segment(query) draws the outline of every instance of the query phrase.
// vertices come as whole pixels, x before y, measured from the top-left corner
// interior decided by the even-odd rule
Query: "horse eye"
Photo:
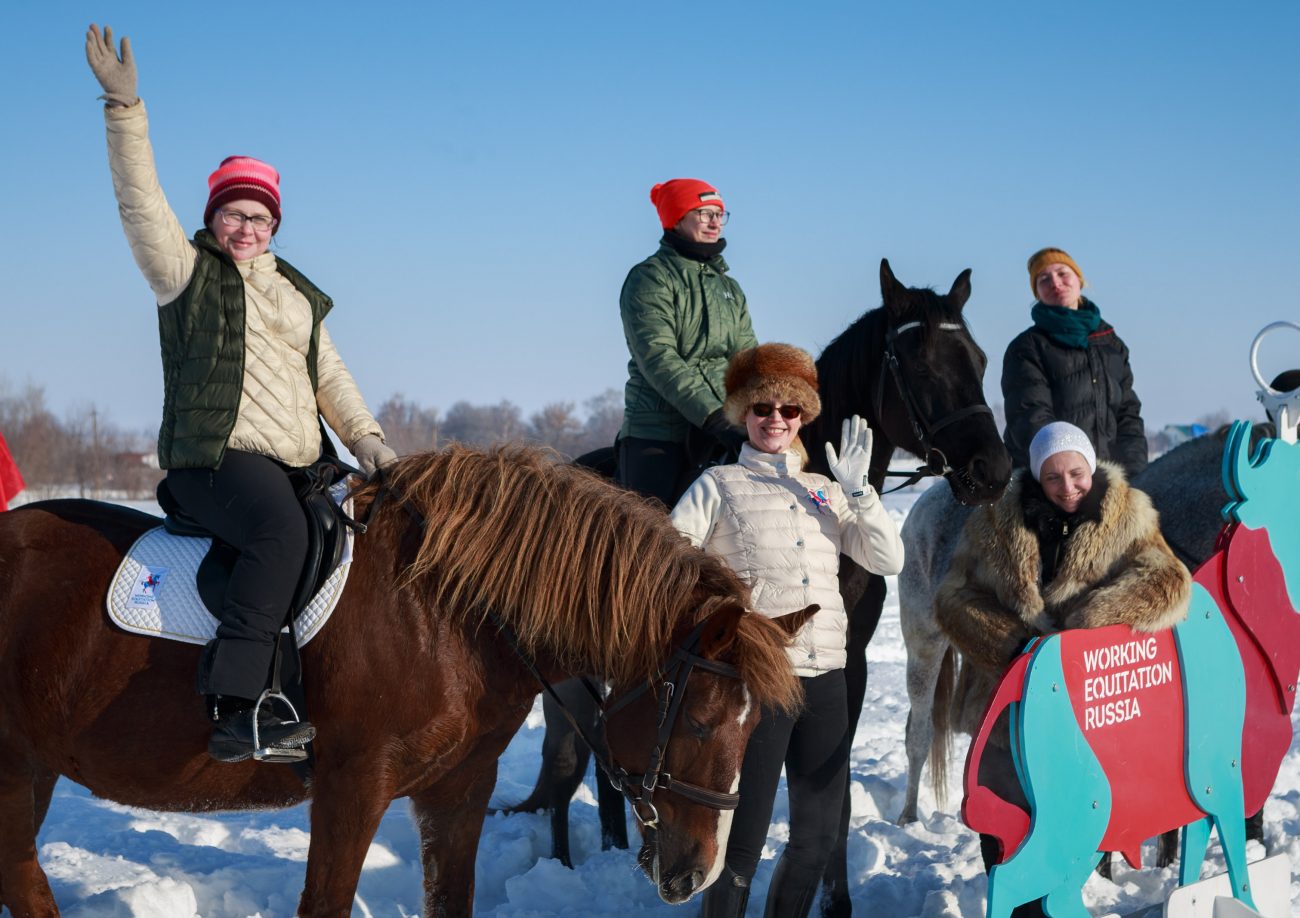
[[[695,738],[703,740],[712,732],[708,727],[689,715],[685,715],[684,719],[687,729]]]

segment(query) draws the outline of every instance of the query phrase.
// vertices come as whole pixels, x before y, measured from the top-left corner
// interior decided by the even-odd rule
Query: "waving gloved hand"
[[[398,459],[397,454],[390,448],[376,434],[367,434],[360,439],[352,446],[351,450],[356,459],[361,470],[368,478],[373,476],[378,469],[385,467]]]
[[[825,444],[826,455],[830,470],[850,499],[875,498],[875,492],[868,480],[873,441],[873,434],[866,421],[859,416],[855,415],[843,421],[841,442],[838,456],[830,441]]]
[[[87,31],[86,40],[86,56],[91,69],[104,91],[100,97],[112,106],[129,106],[137,101],[137,73],[129,38],[122,37],[120,57],[115,47],[111,27],[105,26],[101,37],[98,27],[92,23]]]

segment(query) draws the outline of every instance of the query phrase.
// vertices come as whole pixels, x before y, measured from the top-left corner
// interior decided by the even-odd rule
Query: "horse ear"
[[[700,655],[709,659],[719,659],[729,650],[735,639],[740,618],[747,613],[743,605],[735,604],[726,606],[710,615],[706,621],[700,635]]]
[[[812,604],[801,610],[776,617],[772,620],[777,624],[792,638],[821,607],[817,604]]]
[[[948,296],[951,302],[960,310],[968,300],[971,292],[971,269],[967,268],[959,274],[953,284]]]
[[[896,316],[901,315],[904,311],[908,303],[907,290],[895,277],[886,258],[882,258],[880,270],[880,276],[883,305]]]

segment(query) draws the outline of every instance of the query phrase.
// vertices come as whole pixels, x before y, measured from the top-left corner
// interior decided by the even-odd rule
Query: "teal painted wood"
[[[1300,557],[1300,445],[1274,439],[1261,440],[1252,456],[1248,456],[1250,429],[1249,422],[1237,421],[1233,425],[1224,454],[1224,485],[1232,500],[1224,509],[1225,516],[1253,529],[1266,529],[1275,555],[1281,561],[1292,607],[1300,610],[1300,564],[1289,563]]]
[[[1186,773],[1188,793],[1197,806],[1212,817],[1220,837],[1235,895],[1252,906],[1246,871],[1241,751],[1246,707],[1245,676],[1237,644],[1213,596],[1199,583],[1193,583],[1188,619],[1174,628],[1183,677],[1186,742]],[[1204,849],[1193,853],[1198,864],[1204,857]]]
[[[1098,848],[1110,818],[1111,794],[1105,773],[1078,726],[1065,685],[1058,640],[1048,637],[1037,645],[1025,682],[1024,696],[1013,716],[1013,753],[1033,813],[1029,834],[1012,856],[989,872],[988,918],[1007,918],[1016,906],[1047,896],[1046,910],[1052,918],[1089,918],[1082,900],[1082,887],[1100,859]]]

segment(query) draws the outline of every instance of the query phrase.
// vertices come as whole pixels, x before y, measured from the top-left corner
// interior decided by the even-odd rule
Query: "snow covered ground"
[[[304,875],[309,823],[307,806],[282,811],[204,815],[164,814],[126,808],[95,798],[75,784],[61,780],[39,840],[40,856],[63,914],[69,918],[191,918],[284,918],[293,914]],[[848,858],[856,914],[897,918],[971,918],[982,915],[986,885],[977,839],[959,820],[961,758],[955,758],[946,808],[937,811],[929,788],[923,789],[921,821],[908,827],[894,826],[905,784],[904,726],[907,714],[905,662],[894,583],[869,653],[869,685],[852,755],[853,817]],[[661,902],[628,851],[601,852],[592,775],[572,808],[573,871],[551,859],[547,819],[543,814],[488,817],[478,855],[476,913],[485,916],[657,916],[696,914],[695,903],[674,909]],[[404,800],[391,806],[372,844],[352,914],[359,916],[415,916],[422,912],[418,838]],[[1093,875],[1084,892],[1092,914],[1134,913],[1163,900],[1176,883],[1175,869],[1133,871],[1117,860],[1114,883]],[[1292,744],[1265,812],[1268,851],[1288,854],[1293,876],[1300,875],[1300,741]],[[537,773],[543,729],[539,703],[501,760],[495,801],[505,805],[526,797]],[[783,791],[777,802],[766,855],[755,881],[750,914],[760,914],[775,858],[789,830]],[[900,523],[915,495],[889,496],[886,501]],[[1292,879],[1291,910],[1300,915],[1300,882]],[[1254,842],[1247,853],[1253,861],[1265,853]],[[1223,870],[1216,843],[1212,850],[1216,870]],[[955,753],[965,755],[964,740]]]

